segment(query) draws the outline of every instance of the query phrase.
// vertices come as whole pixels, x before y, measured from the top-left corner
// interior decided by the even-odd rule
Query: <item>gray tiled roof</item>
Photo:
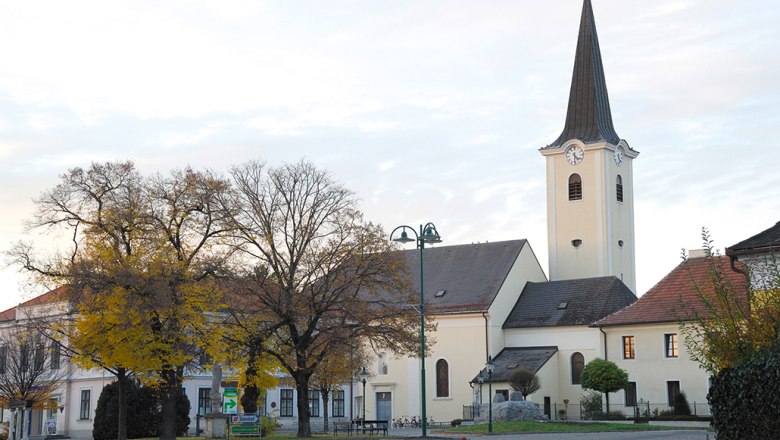
[[[545,148],[556,148],[562,146],[565,141],[572,139],[578,139],[585,143],[591,143],[603,141],[616,145],[621,140],[614,129],[594,17],[590,0],[585,0],[583,6],[573,72],[565,126],[560,136]]]
[[[527,244],[526,239],[519,240],[424,248],[424,280],[426,312],[438,313],[457,312],[486,311],[494,300],[521,251]],[[420,267],[419,250],[411,249],[403,252],[407,260],[410,279],[415,290],[419,296]],[[438,291],[444,291],[443,295],[436,297]]]
[[[544,346],[540,347],[530,347],[508,348],[503,349],[494,359],[494,371],[491,377],[491,382],[505,382],[509,380],[512,374],[520,368],[526,368],[536,373],[558,350],[558,346]],[[481,370],[484,377],[484,383],[488,382],[487,372],[484,368]],[[477,376],[472,379],[471,383],[478,383]]]
[[[777,251],[780,249],[780,221],[774,225],[774,226],[736,244],[726,248],[726,254],[730,256],[755,253]]]
[[[583,325],[588,325],[635,302],[637,298],[617,277],[604,277],[564,280],[539,283],[528,282],[502,328],[520,328]]]

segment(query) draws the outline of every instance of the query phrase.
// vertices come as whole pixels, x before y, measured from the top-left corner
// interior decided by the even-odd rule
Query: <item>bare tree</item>
[[[353,193],[337,182],[327,173],[306,162],[301,162],[270,168],[259,162],[252,162],[233,168],[231,172],[241,210],[233,219],[233,227],[248,269],[241,274],[248,281],[243,284],[243,293],[253,296],[263,311],[263,319],[251,324],[260,340],[269,341],[263,351],[276,358],[297,384],[298,437],[311,437],[308,393],[312,377],[323,360],[332,355],[346,355],[347,341],[359,340],[396,352],[415,353],[418,337],[417,315],[406,305],[414,302],[413,293],[409,286],[400,253],[394,252],[383,229],[364,220]]]
[[[541,389],[541,383],[535,372],[526,368],[519,368],[510,376],[509,383],[513,390],[518,391],[522,394],[524,400],[526,400],[527,396]]]
[[[62,365],[59,346],[54,344],[34,327],[24,322],[14,322],[12,326],[0,329],[0,400],[8,405],[12,402],[29,402],[37,406],[47,406],[60,387],[67,369]]]

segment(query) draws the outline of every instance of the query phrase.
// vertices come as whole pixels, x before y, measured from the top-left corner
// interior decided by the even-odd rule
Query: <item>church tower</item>
[[[565,125],[561,134],[553,143],[539,150],[546,160],[549,269],[550,281],[612,275],[621,279],[632,291],[636,292],[633,183],[632,161],[640,154],[617,135],[613,125],[596,29],[590,0],[584,0]]]

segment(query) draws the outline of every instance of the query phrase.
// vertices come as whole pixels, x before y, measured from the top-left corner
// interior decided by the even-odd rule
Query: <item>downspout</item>
[[[599,330],[604,336],[604,361],[608,360],[607,341],[607,335],[604,331],[602,326],[599,326]],[[607,413],[609,413],[609,394],[605,392],[606,401],[606,405]]]
[[[739,273],[747,277],[748,273],[744,270],[740,268],[736,267],[735,262],[737,261],[737,257],[734,255],[729,255],[730,264],[730,268],[735,272]]]
[[[604,343],[604,360],[608,360],[607,343],[607,335],[604,331],[602,326],[598,326],[599,330],[603,335]]]
[[[490,355],[489,350],[488,323],[488,319],[487,312],[482,312],[482,315],[485,321],[485,359],[487,360]]]
[[[730,249],[726,248],[726,254],[729,258],[730,267],[733,271],[738,273],[744,276],[746,281],[747,287],[746,291],[747,295],[747,300],[748,316],[751,312],[752,297],[752,293],[750,283],[751,283],[750,279],[749,272],[741,268],[736,267],[736,263],[738,255],[733,254]]]

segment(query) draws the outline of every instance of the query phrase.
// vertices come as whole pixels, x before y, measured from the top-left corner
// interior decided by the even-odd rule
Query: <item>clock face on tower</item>
[[[624,159],[624,151],[622,147],[618,146],[615,150],[614,155],[614,159],[617,166],[621,165]]]
[[[580,147],[575,145],[568,148],[565,153],[566,159],[571,165],[577,165],[582,162],[584,156],[584,152]]]

